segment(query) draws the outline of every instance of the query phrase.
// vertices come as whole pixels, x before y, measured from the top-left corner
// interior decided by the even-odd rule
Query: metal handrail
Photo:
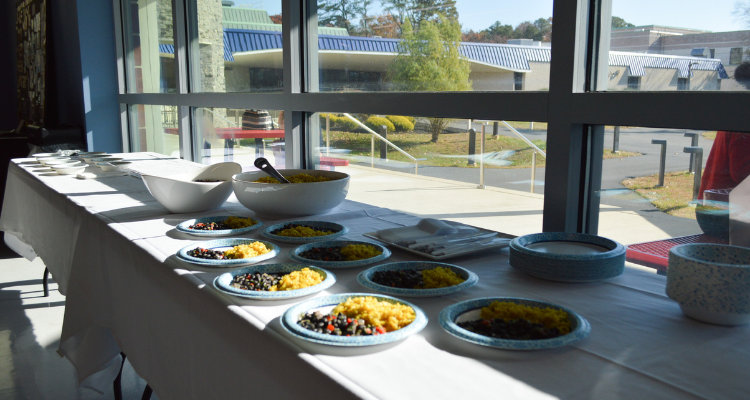
[[[223,120],[238,127],[241,126],[236,123],[229,120],[223,117],[219,114],[207,108],[203,108],[204,110],[209,112],[214,115]]]
[[[505,121],[499,121],[501,122],[516,135],[522,140],[530,146],[537,152],[544,156],[546,159],[546,153],[543,151],[524,136],[520,133],[518,131]]]
[[[382,141],[389,145],[408,158],[412,160],[415,164],[415,174],[418,174],[418,160],[414,157],[403,150],[365,125],[347,113],[342,114],[373,135],[372,137],[373,143],[372,149],[373,157],[374,159],[374,137],[376,137]]]

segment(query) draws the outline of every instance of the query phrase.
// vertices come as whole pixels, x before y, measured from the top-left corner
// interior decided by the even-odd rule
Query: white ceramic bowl
[[[264,172],[260,171],[237,174],[233,178],[234,192],[240,203],[260,216],[277,217],[295,217],[320,214],[326,213],[340,204],[345,199],[348,192],[350,178],[348,174],[333,171],[288,169],[278,171],[285,177],[303,173],[315,176],[323,176],[333,179],[325,182],[300,183],[294,184],[278,184],[258,183],[254,181],[267,176]]]
[[[115,157],[115,156],[104,153],[97,152],[89,154],[79,155],[85,162],[90,163],[95,162],[95,160],[100,159],[104,159],[108,158]]]
[[[687,316],[709,323],[723,325],[737,325],[750,323],[750,248],[716,244],[686,244],[673,247],[669,254],[666,292],[669,297],[679,303],[682,310]]]
[[[60,166],[51,166],[59,175],[75,175],[83,172],[88,165],[86,164],[75,164],[77,165],[69,166],[62,165]]]
[[[91,158],[98,157],[108,154],[105,152],[80,152],[75,155],[82,158],[87,157]]]
[[[142,178],[146,186],[155,199],[171,213],[187,213],[200,212],[219,208],[232,193],[232,176],[240,172],[242,168],[238,163],[219,163],[194,170],[186,173],[165,177],[142,174]],[[218,180],[221,182],[193,182],[196,180]]]
[[[41,163],[43,165],[47,165],[48,162],[59,161],[66,160],[70,160],[71,158],[70,157],[58,156],[55,156],[51,157],[43,157],[37,158],[37,161]]]
[[[76,160],[68,159],[70,160],[51,160],[46,162],[46,165],[50,167],[54,167],[56,166],[60,167],[65,166],[73,166],[77,164],[83,164],[83,162]]]
[[[130,161],[109,161],[105,162],[96,164],[105,172],[118,171],[124,170],[123,169],[132,164]]]
[[[104,157],[91,158],[91,163],[96,166],[99,166],[100,163],[107,163],[117,161],[121,161],[124,159],[123,158],[111,156],[108,156]]]
[[[62,153],[38,153],[33,155],[33,157],[37,159],[42,158],[57,157],[62,156]]]

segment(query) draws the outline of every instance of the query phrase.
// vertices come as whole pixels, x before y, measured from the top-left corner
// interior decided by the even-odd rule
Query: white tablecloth
[[[175,224],[200,215],[171,215],[152,199],[139,179],[122,177],[83,181],[68,177],[39,176],[25,160],[13,160],[0,227],[21,234],[49,266],[48,257],[56,259],[55,279],[68,282],[66,312],[60,350],[75,366],[81,380],[100,370],[122,350],[162,399],[250,398],[287,398],[291,396],[342,398],[541,398],[592,399],[679,398],[734,399],[747,397],[746,368],[750,361],[750,327],[718,327],[687,319],[664,293],[665,277],[629,269],[621,276],[602,283],[570,284],[544,281],[516,272],[508,265],[507,250],[455,260],[458,264],[476,272],[481,280],[476,287],[447,297],[411,300],[425,311],[430,321],[425,330],[399,343],[368,348],[346,349],[313,344],[290,337],[279,325],[279,316],[295,301],[261,302],[228,296],[213,289],[211,282],[222,271],[198,267],[176,260],[173,253],[198,239],[175,232]],[[565,348],[530,352],[503,351],[465,343],[445,333],[437,323],[439,311],[461,300],[489,296],[514,296],[545,300],[571,308],[589,320],[593,329],[587,339]],[[390,210],[347,201],[330,213],[314,219],[340,222],[351,229],[345,238],[363,240],[362,233],[416,223],[419,218]],[[360,269],[335,271],[339,282],[322,294],[368,291],[355,281]],[[164,170],[195,167],[181,160],[141,161],[137,167]],[[226,213],[252,215],[231,197],[222,210],[200,214],[204,216]],[[268,262],[286,262],[292,245],[282,245],[282,253]],[[414,260],[414,256],[396,250],[389,261]],[[147,154],[129,154],[128,158],[148,158]],[[7,202],[25,192],[28,198]],[[29,221],[45,222],[34,227]],[[260,237],[256,231],[245,237]]]

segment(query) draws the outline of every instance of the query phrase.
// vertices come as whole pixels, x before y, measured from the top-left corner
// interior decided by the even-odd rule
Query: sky
[[[745,27],[732,16],[736,0],[613,0],[613,15],[636,25],[659,25],[706,30],[717,32],[750,29],[750,26]],[[471,29],[476,31],[485,29],[497,21],[515,26],[524,21],[531,21],[541,18],[549,18],[552,14],[552,0],[455,0],[459,15],[459,20],[464,31]],[[236,6],[244,5],[267,10],[270,15],[281,13],[281,0],[234,0]],[[376,0],[370,14],[377,14],[380,8],[380,3]]]

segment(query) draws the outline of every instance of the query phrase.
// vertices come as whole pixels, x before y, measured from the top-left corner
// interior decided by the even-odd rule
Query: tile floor
[[[0,235],[0,400],[24,400],[49,399],[53,400],[82,399],[115,399],[111,386],[104,395],[79,386],[74,368],[66,359],[60,357],[57,353],[64,315],[65,299],[57,290],[57,284],[50,279],[50,297],[43,297],[42,278],[45,267],[40,258],[30,262],[14,253],[3,244]],[[123,371],[122,386],[124,399],[140,399],[146,382],[136,374],[131,365],[126,361]],[[155,393],[151,399],[158,399]]]

